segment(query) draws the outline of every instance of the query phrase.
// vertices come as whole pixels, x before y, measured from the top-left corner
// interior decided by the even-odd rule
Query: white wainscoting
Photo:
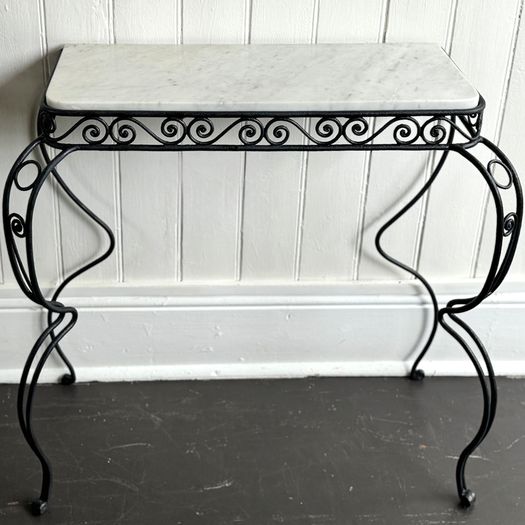
[[[117,247],[112,257],[76,282],[83,294],[81,320],[68,340],[83,378],[152,377],[242,376],[317,373],[404,373],[407,352],[414,346],[421,315],[414,305],[400,304],[397,289],[383,283],[409,277],[377,257],[373,241],[378,226],[416,191],[429,175],[434,157],[422,152],[242,153],[83,153],[74,154],[61,165],[63,176],[77,194],[116,231]],[[521,16],[525,0],[153,0],[3,0],[0,15],[0,171],[5,177],[15,157],[34,135],[34,113],[61,46],[66,43],[300,43],[430,41],[439,43],[483,94],[487,103],[483,133],[502,147],[523,175],[525,168],[523,133],[525,118],[525,16]],[[387,251],[420,269],[430,281],[467,281],[484,276],[491,253],[493,209],[479,176],[453,157],[431,191],[384,239]],[[52,183],[41,194],[36,219],[37,256],[40,280],[52,286],[98,250],[101,236],[68,202]],[[38,317],[26,302],[7,299],[15,285],[2,238],[0,244],[0,315],[2,319],[1,367],[4,380],[14,376],[29,348]],[[522,309],[492,302],[472,315],[498,360],[498,370],[507,373],[502,363],[525,360],[525,350],[518,345],[524,334],[523,323],[515,325]],[[154,285],[174,297],[182,287],[197,288],[195,308],[182,303],[164,305],[136,302],[136,289]],[[220,307],[207,304],[223,286],[243,285],[254,304],[240,309],[226,297]],[[452,373],[471,369],[446,364],[461,351],[444,335],[435,344],[443,350],[435,370]],[[375,283],[383,296],[365,308],[353,291],[363,281]],[[327,304],[316,283],[350,290],[345,306]],[[525,286],[525,251],[521,243],[511,275],[518,288]],[[277,282],[282,303],[269,308],[265,303]],[[304,290],[310,304],[285,307],[288,301],[298,301],[294,289]],[[118,302],[103,308],[109,290],[118,289]],[[222,326],[224,334],[214,340],[214,325]],[[155,336],[150,343],[145,326],[151,326]]]
[[[76,289],[66,302],[78,306],[80,316],[77,325],[66,337],[62,346],[76,367],[80,381],[258,378],[313,376],[406,375],[429,326],[431,312],[427,299],[412,282],[392,282],[383,284],[365,283],[338,286],[324,285],[180,286],[176,289],[163,287]],[[525,323],[525,288],[511,284],[465,317],[486,343],[499,375],[525,375],[525,358],[520,334]],[[4,292],[0,300],[0,319],[3,329],[0,335],[0,382],[17,382],[29,347],[42,329],[44,317],[41,311],[30,307],[12,290]],[[441,329],[422,366],[428,375],[472,375],[475,371],[457,343]],[[473,292],[479,283],[443,283],[437,286],[441,301]],[[41,379],[54,382],[63,371],[57,358],[52,358]]]

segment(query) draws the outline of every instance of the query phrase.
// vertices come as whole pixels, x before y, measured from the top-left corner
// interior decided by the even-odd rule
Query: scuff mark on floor
[[[203,491],[208,491],[217,490],[230,487],[233,485],[233,480],[229,479],[227,479],[217,484],[203,487]]]

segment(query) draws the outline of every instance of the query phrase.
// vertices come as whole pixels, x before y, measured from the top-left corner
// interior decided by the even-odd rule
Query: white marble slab
[[[246,111],[359,110],[449,109],[470,109],[478,104],[479,94],[437,44],[332,44],[310,45],[100,45],[69,45],[64,49],[47,91],[47,104],[60,109],[101,110]]]

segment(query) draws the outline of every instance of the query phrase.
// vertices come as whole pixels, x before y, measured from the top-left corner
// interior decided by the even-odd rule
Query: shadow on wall
[[[365,222],[363,226],[363,247],[361,251],[360,268],[364,267],[364,279],[368,278],[366,273],[382,274],[384,279],[406,279],[420,299],[421,305],[428,304],[430,299],[419,281],[414,279],[412,275],[384,259],[375,248],[374,241],[379,230],[417,194],[424,185],[439,156],[435,156],[430,152],[408,152],[372,152],[372,156],[376,155],[376,160],[372,157],[368,191],[371,192],[367,201]],[[420,244],[418,238],[422,233],[421,223],[426,215],[425,199],[430,195],[428,189],[404,214],[385,231],[380,243],[387,254],[412,268],[418,270],[417,251]],[[433,308],[423,308],[423,321],[418,326],[411,348],[405,354],[404,362],[412,364],[423,348],[424,343],[430,334],[430,326],[434,320]],[[388,194],[373,191],[380,182],[373,183],[386,177],[394,178],[396,182],[388,185]],[[390,165],[391,169],[387,173],[377,169],[377,165],[384,167]],[[409,245],[412,249],[406,249],[407,243],[399,240],[404,237],[410,239]],[[374,170],[374,161],[377,161],[376,165]],[[359,277],[363,278],[360,271]]]
[[[3,62],[0,78],[0,187],[3,191],[4,182],[14,161],[19,154],[36,135],[36,114],[42,96],[44,84],[44,69],[42,60],[31,61],[20,65]],[[2,233],[0,242],[4,280],[10,280],[10,267],[7,260],[4,236]]]
[[[363,228],[363,244],[360,256],[359,279],[404,279],[412,279],[411,275],[382,258],[375,248],[374,240],[379,229],[405,205],[422,187],[426,181],[426,174],[433,156],[430,152],[403,151],[371,152],[371,163]],[[421,222],[424,218],[422,207],[429,192],[427,191],[403,216],[386,230],[382,239],[382,245],[387,253],[411,267],[415,267],[414,260],[418,244],[418,237],[421,233]]]
[[[44,74],[43,59],[28,64],[22,69],[11,74],[5,73],[1,76],[0,89],[0,134],[2,138],[0,162],[10,164],[21,149],[30,139],[34,138],[35,132],[36,113],[39,106],[44,88]]]

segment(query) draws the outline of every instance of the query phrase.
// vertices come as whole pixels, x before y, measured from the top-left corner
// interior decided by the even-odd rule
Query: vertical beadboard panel
[[[310,152],[309,157],[305,201],[300,274],[301,280],[351,280],[355,274],[356,252],[360,230],[359,216],[363,181],[368,164],[369,152]],[[349,2],[342,0],[320,0],[317,43],[377,42],[381,37],[383,0]]]
[[[65,43],[109,43],[109,22],[110,0],[89,0],[82,2],[71,2],[67,0],[45,0],[45,15],[50,64],[53,70],[60,51]]]
[[[280,279],[331,280],[350,279],[356,275],[355,246],[360,244],[361,216],[364,221],[359,279],[380,279],[401,275],[378,257],[372,241],[379,225],[418,189],[428,174],[427,154],[376,152],[369,157],[363,153],[198,153],[172,154],[127,153],[120,155],[121,191],[115,193],[115,158],[112,154],[91,152],[75,154],[62,164],[61,172],[77,194],[116,229],[122,212],[124,277],[129,282],[175,279],[182,251],[185,280]],[[483,134],[498,140],[520,171],[525,172],[525,159],[519,133],[524,119],[525,28],[516,31],[521,0],[484,1],[346,0],[177,0],[87,0],[79,3],[65,0],[5,1],[0,11],[2,34],[0,40],[0,132],[2,137],[0,167],[5,175],[16,155],[34,135],[34,115],[47,70],[53,66],[59,47],[70,42],[133,42],[338,42],[375,41],[385,36],[387,41],[438,41],[444,46],[452,33],[451,56],[488,101]],[[493,214],[490,201],[482,237],[486,189],[478,176],[466,163],[452,157],[431,192],[421,247],[421,271],[433,278],[484,276],[490,256]],[[34,230],[39,272],[45,284],[59,278],[62,264],[66,273],[91,257],[106,239],[62,196],[56,204],[50,183],[46,185],[39,199]],[[425,210],[415,210],[385,238],[387,249],[407,262],[418,260],[419,232],[417,225]],[[119,277],[115,255],[79,280],[113,282]],[[1,239],[0,282],[13,283]],[[525,253],[522,242],[513,274],[517,279],[525,276]],[[50,58],[42,65],[41,56],[50,48]],[[121,201],[122,210],[114,208]]]
[[[244,164],[242,155],[235,153],[223,153],[203,154],[199,152],[185,153],[183,159],[183,281],[234,280],[237,255],[236,245],[237,237],[238,203],[240,187],[239,180]]]
[[[253,0],[251,18],[251,43],[307,43],[311,41],[315,0],[291,0],[284,2],[277,0]]]
[[[0,25],[2,29],[0,36],[0,146],[2,150],[0,157],[0,168],[3,181],[17,156],[35,136],[35,117],[44,86],[44,79],[46,68],[42,61],[42,57],[46,49],[44,22],[39,2],[23,2],[12,0],[7,0],[2,3],[0,11]],[[55,283],[59,275],[55,223],[56,212],[51,184],[46,183],[39,195],[34,222],[34,240],[38,274],[42,284]],[[2,256],[4,255],[2,280],[11,285],[14,281],[5,249],[4,236],[1,235]],[[17,199],[16,190],[13,194],[13,209],[19,203],[25,202],[27,198]]]
[[[375,236],[380,226],[412,197],[424,183],[429,159],[428,152],[373,152],[370,165],[367,194],[361,256],[358,275],[359,279],[370,280],[400,278],[407,278],[409,275],[382,259],[377,252],[375,245]],[[438,2],[411,0],[392,0],[389,5],[388,20],[385,37],[385,42],[420,41],[436,42],[444,46],[447,39],[452,4],[451,0]],[[383,245],[387,252],[409,264],[414,264],[418,242],[419,222],[422,203],[420,202],[386,233],[383,239]]]
[[[344,0],[320,0],[317,43],[345,43],[376,42],[381,39],[382,16],[384,9],[385,0],[355,0],[351,2]]]
[[[147,43],[156,44],[160,43],[171,44],[177,43],[177,37],[180,22],[178,5],[181,0],[157,0],[153,2],[146,0],[113,0],[114,8],[115,43]]]
[[[523,128],[525,120],[525,105],[522,100],[525,92],[525,30],[524,1],[521,0],[519,16],[516,17],[516,31],[514,44],[508,59],[507,73],[509,78],[507,95],[503,103],[502,125],[500,131],[500,146],[513,164],[525,186],[525,151],[523,147]],[[495,211],[491,198],[488,203],[487,213],[485,218],[478,265],[476,269],[476,277],[486,276],[494,248]],[[525,275],[525,248],[524,235],[522,235],[509,276],[512,279],[523,279]],[[501,190],[502,197],[506,212],[514,210],[515,205],[514,190]],[[495,175],[506,181],[506,176],[500,168]]]
[[[184,281],[221,280],[234,280],[237,274],[239,214],[239,200],[242,193],[242,177],[244,166],[244,157],[243,153],[217,152],[184,152],[182,165],[183,169],[182,196],[183,209],[182,248],[182,277]],[[183,3],[183,24],[182,31],[184,44],[201,43],[243,43],[245,36],[246,3],[242,0],[199,0]]]
[[[293,280],[295,275],[298,227],[301,220],[302,178],[304,174],[306,154],[299,152],[290,152],[279,154],[264,152],[249,152],[246,156],[246,169],[244,199],[242,269],[242,280],[251,280],[280,279]],[[311,43],[314,27],[314,0],[296,0],[283,3],[277,0],[254,0],[252,6],[250,36],[250,43]]]
[[[177,236],[179,229],[179,163],[180,153],[172,152],[157,153],[153,152],[120,152],[123,256],[123,280],[128,283],[140,282],[171,281],[175,280],[177,275],[178,247]],[[178,9],[177,2],[172,0],[164,0],[152,3],[147,0],[115,0],[114,9],[115,39],[116,43],[176,43],[178,32]]]
[[[108,43],[110,39],[109,18],[109,0],[92,0],[84,2],[70,2],[66,0],[46,0],[45,5],[45,17],[47,29],[47,38],[50,54],[51,69],[53,68],[61,48],[65,43]],[[76,195],[109,225],[114,229],[115,223],[114,173],[112,155],[105,152],[77,152],[66,159],[59,168],[59,172]],[[58,188],[62,252],[64,273],[68,274],[94,257],[106,247],[108,242],[103,232],[73,204],[62,191]],[[78,278],[76,282],[115,281],[117,277],[115,253],[109,259]]]
[[[451,16],[451,9],[455,8],[455,2],[451,0],[442,0],[438,2],[434,0],[390,0],[386,41],[391,42],[436,42],[445,47]]]
[[[231,44],[243,43],[245,28],[244,24],[247,6],[245,0],[185,0],[183,4],[183,43],[188,44],[204,43]]]
[[[441,278],[466,278],[472,276],[478,252],[478,245],[486,187],[478,173],[463,160],[452,154],[433,189],[429,203],[421,255],[421,270],[430,275]],[[482,133],[491,140],[496,136],[507,77],[507,63],[512,44],[518,0],[503,0],[499,2],[488,1],[478,2],[458,2],[456,20],[452,43],[451,56],[470,81],[476,86],[487,102]]]

